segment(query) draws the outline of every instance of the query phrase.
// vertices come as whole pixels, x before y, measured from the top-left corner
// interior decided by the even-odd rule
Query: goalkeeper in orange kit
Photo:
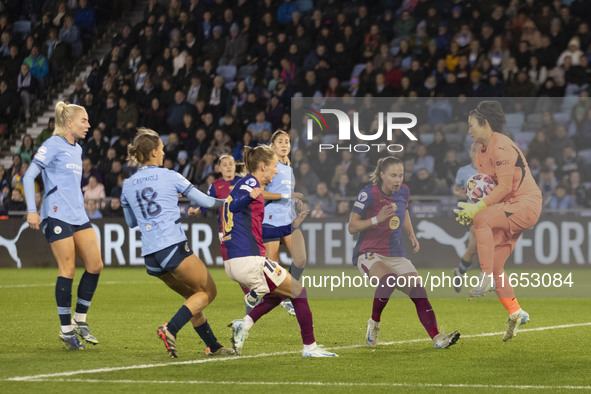
[[[515,297],[514,292],[504,271],[504,264],[512,252],[519,237],[524,230],[533,226],[538,221],[542,208],[542,195],[532,175],[524,155],[512,140],[501,133],[506,120],[501,104],[497,101],[482,101],[469,115],[469,133],[475,142],[484,145],[477,153],[475,161],[478,172],[489,175],[497,185],[487,196],[476,204],[458,203],[459,209],[453,210],[457,215],[457,221],[465,225],[474,225],[477,242],[477,251],[483,275],[479,285],[469,292],[473,297],[482,295],[493,288],[509,315],[507,331],[502,340],[507,341],[515,336],[520,326],[529,320],[529,315],[522,310]]]

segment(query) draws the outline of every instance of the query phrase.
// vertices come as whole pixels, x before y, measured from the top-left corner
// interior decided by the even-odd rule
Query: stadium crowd
[[[418,143],[407,145],[402,157],[407,173],[404,178],[413,195],[452,195],[456,170],[469,162],[465,114],[445,98],[506,97],[513,107],[512,97],[548,98],[564,104],[559,110],[542,106],[527,110],[517,104],[506,113],[523,117],[517,128],[507,130],[523,148],[549,209],[591,208],[591,162],[586,155],[591,147],[591,68],[588,63],[591,57],[591,3],[583,0],[498,0],[487,2],[464,0],[389,0],[375,1],[302,0],[298,1],[246,0],[147,0],[142,22],[126,25],[112,37],[110,53],[93,62],[89,78],[78,81],[69,101],[86,107],[92,131],[82,143],[84,150],[82,187],[90,217],[121,216],[120,198],[122,182],[135,168],[126,163],[127,147],[138,125],[157,130],[165,139],[165,166],[181,173],[204,192],[220,173],[216,159],[226,152],[241,160],[242,147],[268,143],[273,131],[279,128],[291,133],[296,190],[304,193],[313,217],[348,216],[354,195],[369,179],[373,157],[340,152],[338,158],[303,139],[300,128],[291,125],[291,97],[393,97],[392,101],[419,98],[428,104]],[[36,90],[43,88],[68,65],[69,54],[79,56],[93,35],[89,14],[98,19],[105,0],[44,1],[41,10],[35,1],[14,2],[0,1],[0,135],[25,117]],[[21,179],[36,148],[52,134],[52,121],[36,139],[25,134],[9,168],[0,168],[0,211],[25,210]],[[20,40],[14,29],[22,15],[34,22],[30,34]],[[453,122],[464,125],[451,131],[445,125]]]

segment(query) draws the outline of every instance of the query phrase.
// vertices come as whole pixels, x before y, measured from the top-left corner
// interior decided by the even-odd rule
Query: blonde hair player
[[[405,287],[398,287],[414,302],[419,319],[433,342],[434,347],[438,349],[446,348],[456,343],[460,336],[460,332],[455,330],[448,334],[439,331],[435,314],[415,267],[407,258],[402,238],[402,228],[408,235],[416,254],[421,248],[414,232],[408,210],[408,203],[410,195],[409,188],[403,183],[404,167],[400,159],[390,156],[378,160],[376,168],[370,178],[372,183],[361,190],[353,206],[350,216],[348,229],[351,234],[360,233],[353,255],[353,262],[364,275],[379,278],[379,283],[375,291],[371,316],[368,321],[365,341],[368,346],[373,347],[377,346],[381,317],[382,313],[398,283],[398,277],[405,277]]]
[[[277,174],[265,188],[263,192],[263,197],[266,201],[265,214],[263,222],[263,240],[266,250],[266,256],[275,261],[279,261],[279,251],[280,243],[284,244],[290,253],[293,260],[289,270],[290,274],[297,280],[299,280],[306,264],[307,259],[304,238],[299,226],[308,215],[309,211],[303,211],[296,215],[296,204],[301,204],[302,193],[294,192],[295,181],[288,157],[291,148],[289,135],[284,130],[277,130],[272,136],[270,146],[278,158]],[[289,299],[285,299],[280,305],[291,315],[295,316],[293,305]]]
[[[303,344],[302,357],[337,357],[334,353],[327,351],[315,343],[312,315],[308,303],[306,289],[276,262],[265,256],[265,248],[262,237],[262,224],[264,212],[263,188],[276,176],[278,159],[270,147],[263,145],[255,148],[245,147],[243,153],[244,161],[248,174],[237,183],[224,204],[223,216],[224,242],[229,256],[224,264],[227,275],[233,280],[249,288],[255,301],[263,295],[262,301],[253,308],[251,312],[242,319],[235,320],[231,322],[233,347],[240,355],[250,329],[258,319],[279,305],[281,301],[287,297],[292,301],[300,328]]]
[[[223,347],[217,340],[202,311],[215,299],[217,292],[215,284],[205,265],[193,252],[190,248],[180,222],[180,212],[178,206],[179,193],[204,207],[212,208],[221,206],[223,201],[207,196],[194,187],[187,179],[177,172],[162,167],[164,157],[163,144],[157,132],[140,127],[132,144],[128,146],[129,158],[142,164],[137,172],[123,183],[121,202],[126,220],[130,228],[139,227],[142,239],[142,253],[148,274],[158,278],[174,291],[186,299],[184,303],[168,323],[162,325],[156,330],[170,357],[177,358],[176,334],[189,320],[207,347],[204,353],[209,356],[234,355],[233,349]]]
[[[32,229],[37,230],[41,228],[49,243],[58,265],[58,277],[56,283],[55,294],[61,326],[59,337],[70,350],[85,349],[78,337],[93,345],[98,344],[98,339],[90,333],[86,318],[103,266],[98,239],[84,208],[84,198],[80,187],[82,174],[82,149],[76,140],[84,139],[90,127],[86,110],[81,106],[59,102],[55,108],[55,129],[52,137],[46,140],[38,150],[23,180],[28,212],[27,221]],[[76,307],[73,321],[71,315],[72,284],[75,273],[75,263],[76,253],[82,259],[85,269],[78,286]],[[34,179],[42,173],[45,192],[40,214],[36,211]]]

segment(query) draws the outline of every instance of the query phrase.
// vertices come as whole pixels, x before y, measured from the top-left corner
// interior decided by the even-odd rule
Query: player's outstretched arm
[[[288,199],[292,198],[295,199],[299,199],[303,198],[303,194],[298,192],[281,194],[279,193],[274,193],[263,190],[262,194],[264,199],[267,200],[273,200]]]
[[[187,193],[186,197],[188,197],[192,202],[197,204],[202,207],[209,208],[217,208],[222,206],[226,199],[217,199],[209,196],[205,194],[199,190],[195,188],[191,188],[191,190]]]
[[[413,251],[414,253],[418,253],[420,249],[420,245],[415,235],[410,216],[408,209],[407,208],[405,216],[405,219],[403,223],[403,227],[407,233],[413,247]]]

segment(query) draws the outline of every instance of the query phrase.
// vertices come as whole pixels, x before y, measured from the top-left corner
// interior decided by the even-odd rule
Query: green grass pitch
[[[203,390],[207,392],[343,392],[477,392],[491,393],[512,391],[577,392],[591,390],[591,313],[591,298],[520,298],[520,304],[531,314],[531,320],[511,342],[501,341],[506,313],[495,296],[468,302],[465,298],[431,298],[439,324],[448,330],[459,329],[463,336],[456,345],[447,350],[435,350],[418,319],[412,302],[402,298],[392,299],[384,311],[379,338],[382,343],[375,350],[363,346],[366,324],[371,312],[371,299],[315,298],[310,300],[317,341],[341,355],[335,359],[304,359],[300,356],[301,342],[297,321],[280,307],[264,317],[252,328],[244,347],[244,356],[227,359],[206,359],[203,343],[189,324],[179,332],[177,343],[179,359],[169,359],[156,333],[157,326],[170,319],[182,303],[182,299],[142,269],[125,268],[106,269],[103,273],[87,319],[100,344],[79,352],[68,351],[58,338],[59,323],[54,296],[56,269],[2,269],[0,277],[0,309],[2,313],[2,334],[0,338],[0,391],[4,393],[33,392],[195,392]],[[242,294],[237,284],[229,280],[222,269],[211,269],[218,288],[218,297],[205,313],[220,342],[230,347],[228,322],[244,315]],[[81,273],[77,270],[73,294]]]

